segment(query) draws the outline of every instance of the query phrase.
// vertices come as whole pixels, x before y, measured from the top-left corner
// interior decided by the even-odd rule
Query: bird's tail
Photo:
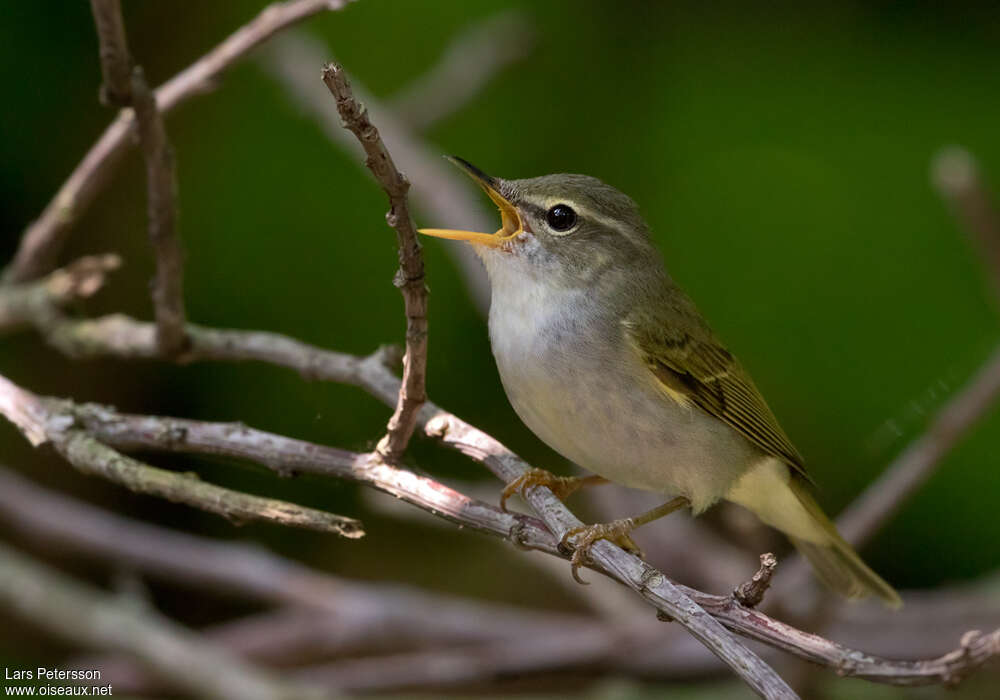
[[[787,467],[776,460],[768,460],[744,475],[730,491],[725,498],[748,508],[766,523],[784,532],[811,565],[818,578],[829,587],[848,598],[861,598],[876,594],[890,607],[897,608],[902,604],[898,593],[866,564],[841,536],[813,498],[804,479],[790,473]]]

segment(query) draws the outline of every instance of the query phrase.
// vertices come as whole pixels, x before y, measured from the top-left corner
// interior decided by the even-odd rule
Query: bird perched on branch
[[[668,496],[667,503],[637,517],[578,528],[563,539],[574,543],[573,574],[586,562],[591,544],[605,538],[637,552],[628,534],[635,528],[686,506],[697,515],[721,499],[746,507],[767,524],[785,533],[812,565],[819,578],[839,593],[854,598],[875,594],[893,607],[901,604],[898,594],[863,562],[811,497],[802,460],[740,362],[722,345],[689,298],[668,276],[636,204],[628,196],[592,177],[564,173],[516,181],[491,177],[460,158],[449,158],[479,184],[501,211],[502,226],[495,234],[424,228],[422,234],[470,242],[485,264],[493,288],[488,331],[505,392],[519,417],[547,444],[597,477],[558,477],[536,468],[506,488],[503,499],[537,485],[549,486],[562,499],[583,485],[608,481]]]

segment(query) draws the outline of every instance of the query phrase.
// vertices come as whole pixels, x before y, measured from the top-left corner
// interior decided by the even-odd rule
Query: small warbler
[[[689,298],[669,277],[636,205],[628,196],[592,177],[565,173],[520,180],[492,178],[462,159],[450,158],[482,187],[501,212],[502,226],[495,234],[424,228],[422,234],[470,242],[484,263],[491,282],[490,339],[502,383],[513,408],[530,429],[559,453],[597,476],[568,478],[533,469],[506,489],[503,498],[538,484],[549,486],[562,499],[583,485],[608,481],[669,496],[667,503],[638,517],[574,529],[564,539],[574,538],[573,575],[585,561],[591,544],[605,538],[637,551],[628,534],[634,528],[685,506],[697,515],[722,498],[747,508],[767,524],[785,533],[828,586],[851,599],[874,594],[893,607],[900,605],[899,595],[861,560],[812,498],[802,460],[740,362],[723,346]]]

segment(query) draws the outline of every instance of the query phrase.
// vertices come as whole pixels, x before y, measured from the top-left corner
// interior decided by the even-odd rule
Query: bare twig
[[[621,624],[627,621],[640,620],[649,621],[649,606],[630,591],[609,577],[598,577],[591,581],[589,586],[583,587],[570,577],[565,576],[565,564],[563,560],[552,557],[527,557],[524,563],[532,566],[546,578],[561,587],[563,593],[571,597],[575,603],[606,621]],[[403,523],[414,522],[424,527],[450,528],[452,524],[423,510],[411,508],[409,502],[378,492],[367,491],[360,493],[365,506],[374,512]],[[474,482],[449,480],[453,489],[484,502],[496,502],[496,488],[487,482],[478,481]],[[733,578],[725,579],[727,583],[738,578],[740,571]]]
[[[660,680],[713,676],[724,669],[720,661],[679,629],[672,633],[648,627],[601,625],[575,627],[551,626],[537,634],[530,630],[513,638],[498,638],[490,643],[461,645],[459,639],[438,648],[422,648],[414,651],[359,658],[357,646],[344,644],[345,630],[340,618],[328,618],[303,611],[286,610],[264,615],[258,615],[208,629],[205,633],[212,641],[245,655],[259,663],[286,664],[305,661],[308,666],[293,676],[336,686],[344,690],[410,688],[489,681],[505,675],[567,671],[577,669],[590,673],[606,673]],[[135,664],[119,657],[75,659],[74,666],[101,668],[127,691],[148,692],[157,689]],[[908,648],[903,633],[911,640],[927,637],[928,624],[906,626],[901,634],[894,634],[890,643],[896,648]],[[322,665],[321,658],[348,652],[355,658]],[[369,640],[381,646],[392,641],[393,628],[382,629],[385,639]],[[883,630],[891,631],[894,625],[880,618]],[[382,622],[377,615],[366,630]],[[956,681],[972,669],[962,667]],[[347,636],[354,631],[348,622]]]
[[[436,64],[393,96],[386,104],[387,109],[417,132],[422,131],[450,116],[472,100],[492,78],[509,65],[523,59],[532,51],[537,39],[535,29],[528,16],[518,10],[508,10],[479,21],[463,31],[450,42]]]
[[[132,101],[131,79],[132,71],[132,62],[128,51],[124,24],[119,0],[91,0],[91,8],[95,21],[99,42],[99,53],[103,79],[101,90],[101,100],[107,104],[122,107],[130,106]]]
[[[91,0],[100,47],[100,56],[104,83],[102,95],[113,104],[120,107],[133,106],[140,144],[146,167],[147,186],[148,234],[155,253],[156,269],[152,292],[157,328],[158,347],[165,356],[178,355],[184,348],[183,264],[180,243],[176,229],[177,191],[174,159],[162,116],[157,106],[155,97],[147,84],[141,66],[132,67],[119,0]]]
[[[579,660],[596,664],[608,658],[609,640],[623,651],[651,641],[649,634],[629,636],[626,630],[592,628],[583,630],[556,630],[542,636],[524,636],[517,643],[501,642],[469,648],[451,648],[386,655],[372,658],[345,659],[295,672],[294,677],[304,681],[356,691],[371,691],[424,686],[437,687],[471,683],[486,678],[494,678],[558,670],[567,666],[577,666]]]
[[[873,484],[845,512],[837,522],[845,537],[855,545],[863,544],[931,474],[941,460],[996,403],[1000,395],[1000,348],[997,348],[969,382],[939,410],[924,433],[909,445],[886,470],[880,479]],[[932,169],[932,178],[937,188],[952,207],[956,215],[970,231],[994,283],[996,295],[1000,296],[1000,216],[982,182],[974,158],[964,149],[954,147],[943,151],[935,158]]]
[[[486,231],[496,228],[496,217],[490,217],[482,205],[479,191],[470,181],[444,162],[439,151],[431,150],[405,123],[402,116],[386,108],[360,84],[356,76],[352,80],[352,89],[358,100],[365,105],[400,169],[412,176],[410,198],[425,216],[432,218],[437,225]],[[362,150],[352,135],[342,128],[342,122],[335,104],[316,82],[312,71],[303,68],[322,64],[330,58],[329,49],[320,41],[306,32],[293,30],[276,39],[263,54],[263,64],[280,82],[294,102],[315,119],[330,140],[349,151]],[[444,249],[455,261],[479,311],[485,315],[489,308],[490,290],[481,262],[469,246],[448,246]]]
[[[55,267],[58,255],[71,229],[103,188],[131,144],[130,135],[135,126],[135,116],[131,110],[122,110],[84,157],[36,221],[32,222],[25,231],[15,258],[3,273],[3,282],[22,282],[41,276]],[[269,6],[208,53],[157,89],[155,95],[156,104],[162,114],[167,114],[175,107],[194,96],[212,89],[219,76],[250,51],[275,34],[294,24],[325,10],[339,10],[348,4],[349,0],[288,0]]]
[[[386,435],[379,443],[377,450],[386,460],[397,460],[405,450],[415,428],[418,410],[426,400],[427,320],[427,291],[425,286],[423,257],[407,201],[409,182],[396,167],[375,126],[371,123],[366,110],[355,98],[342,67],[331,63],[324,67],[323,80],[333,96],[345,127],[354,134],[363,147],[367,156],[366,164],[388,197],[390,208],[386,216],[388,224],[396,230],[400,265],[394,282],[403,295],[406,315],[406,351],[403,362],[403,378],[395,411],[389,422]]]
[[[146,165],[148,212],[148,234],[155,254],[156,268],[152,291],[157,330],[157,342],[160,352],[167,356],[179,355],[183,350],[186,342],[184,334],[186,316],[183,303],[183,255],[177,229],[176,180],[173,150],[168,140],[162,116],[157,107],[155,97],[147,85],[141,67],[135,67],[132,76],[132,93],[140,144]]]
[[[156,496],[218,514],[237,522],[259,520],[335,534],[349,538],[358,538],[364,535],[360,521],[274,499],[259,497],[205,483],[191,473],[179,473],[157,468],[127,457],[104,445],[76,427],[70,403],[40,398],[0,376],[0,412],[16,425],[34,446],[50,442],[62,456],[81,472],[102,477],[136,492]]]
[[[0,285],[0,332],[8,332],[26,325],[32,325],[44,329],[61,318],[59,307],[93,295],[103,286],[108,274],[120,266],[120,257],[111,254],[81,258],[67,266],[51,273],[43,279],[18,285]]]
[[[931,476],[942,460],[1000,399],[1000,348],[997,348],[966,385],[937,412],[924,432],[907,446],[874,483],[841,514],[837,521],[838,528],[847,540],[857,547],[863,545],[895,514],[906,500]],[[1000,216],[980,178],[974,159],[965,149],[951,148],[943,151],[936,157],[932,167],[932,178],[935,185],[971,233],[994,284],[996,294],[1000,296]],[[783,582],[790,589],[798,588],[808,575],[805,563],[800,558],[790,566]]]
[[[861,545],[880,529],[910,495],[926,481],[944,456],[954,447],[1000,398],[1000,349],[997,349],[977,373],[934,417],[925,432],[915,440],[892,462],[879,479],[869,486],[861,496],[850,505],[838,519],[838,526],[846,539],[856,545]]]
[[[510,606],[458,599],[402,586],[354,582],[314,570],[254,545],[222,541],[175,531],[119,515],[49,491],[0,466],[0,520],[7,529],[53,550],[80,556],[108,559],[156,578],[217,591],[231,597],[295,607],[296,613],[285,612],[300,620],[306,616],[317,623],[303,630],[303,636],[317,640],[323,636],[323,648],[329,652],[364,645],[381,646],[388,634],[399,643],[475,642],[511,639],[557,627],[577,629],[590,623],[580,616],[526,610]],[[252,646],[233,647],[252,653]]]
[[[969,152],[959,147],[951,147],[940,152],[935,158],[932,167],[932,179],[939,192],[948,202],[956,216],[970,233],[991,278],[994,294],[1000,299],[1000,214],[984,183],[975,160]]]
[[[752,609],[761,603],[767,590],[770,586],[772,577],[777,564],[777,558],[772,553],[765,553],[760,556],[760,567],[750,580],[742,583],[734,590],[733,594],[736,600],[742,605]]]
[[[632,589],[655,608],[666,619],[676,621],[738,673],[751,688],[767,697],[795,697],[793,693],[768,666],[758,664],[760,658],[744,647],[731,645],[732,640],[717,621],[689,596],[687,592],[638,557],[629,554],[611,542],[603,540],[593,545],[591,557],[599,568]],[[498,441],[451,414],[442,411],[425,424],[425,432],[484,465],[506,483],[510,483],[527,470],[528,465]],[[548,488],[536,487],[525,494],[526,500],[557,538],[562,538],[570,529],[580,526],[580,522]]]
[[[419,484],[422,477],[377,461],[377,474],[356,473],[359,459],[370,458],[227,424],[208,424],[151,417],[121,416],[102,407],[84,406],[73,410],[67,422],[80,421],[82,430],[123,446],[198,451],[255,459],[280,471],[288,468],[313,471],[390,487],[382,490],[410,497],[398,484]],[[951,681],[998,655],[997,641],[1000,631],[976,638],[961,655],[955,652],[931,661],[909,662],[895,661],[853,650],[816,635],[809,634],[743,606],[731,596],[714,596],[682,586],[675,587],[732,631],[845,674],[900,686]],[[400,383],[378,356],[362,358],[323,351],[277,335],[246,332],[213,331],[207,334],[214,359],[268,359],[295,369],[309,368],[314,376],[357,384],[392,406]],[[449,506],[454,491],[428,480],[426,487],[437,492],[431,511],[460,523],[511,540],[523,546],[563,556],[552,533],[533,518],[506,513],[477,501],[471,509],[467,498],[457,493],[457,502]],[[495,440],[428,402],[419,413],[427,434],[499,471],[525,469],[525,463]],[[152,326],[117,317],[127,323],[116,328],[118,335],[102,350],[127,356],[145,355],[155,347]],[[677,607],[659,601],[667,577],[636,559],[645,576],[632,568],[604,570],[627,584],[638,576],[644,598],[666,614]],[[0,411],[18,423],[19,415],[3,406],[4,393],[0,391]],[[90,351],[97,349],[97,336],[90,337]],[[238,345],[240,339],[251,342],[249,348]],[[686,609],[684,621],[691,623]],[[411,500],[419,506],[421,498]]]
[[[269,674],[250,665],[220,647],[207,643],[198,635],[156,614],[67,578],[0,543],[0,603],[19,617],[25,618],[64,639],[90,647],[119,652],[138,657],[169,686],[187,691],[197,696],[227,700],[272,700],[300,698],[330,698],[332,694],[311,686],[279,682]]]
[[[318,445],[254,429],[241,424],[217,423],[171,418],[125,415],[103,406],[85,404],[70,408],[74,417],[87,432],[102,442],[122,450],[155,450],[222,455],[252,461],[283,474],[306,473],[337,477],[370,486],[405,501],[437,516],[471,529],[508,538],[517,546],[557,553],[556,544],[541,522],[529,516],[504,512],[498,508],[466,496],[438,482],[384,462],[377,453],[363,454]]]

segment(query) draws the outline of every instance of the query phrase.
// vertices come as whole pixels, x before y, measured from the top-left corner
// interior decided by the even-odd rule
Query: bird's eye
[[[577,218],[576,212],[570,207],[564,204],[557,204],[547,211],[546,218],[548,225],[555,231],[560,232],[564,232],[569,230],[576,224]]]

